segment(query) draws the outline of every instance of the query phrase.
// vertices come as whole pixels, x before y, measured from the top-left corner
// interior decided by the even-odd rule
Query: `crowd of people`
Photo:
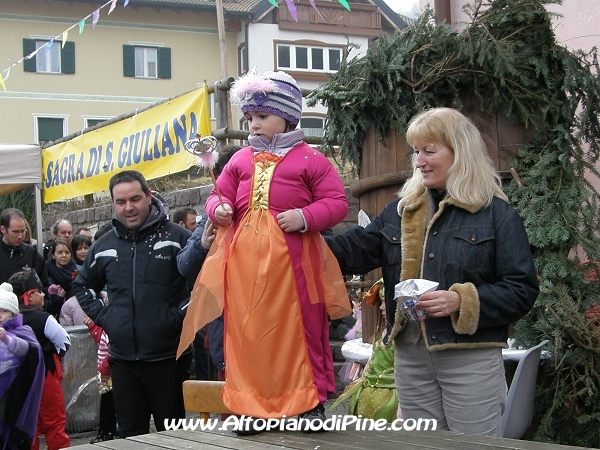
[[[388,418],[437,419],[438,429],[498,436],[506,391],[501,351],[508,337],[508,326],[530,310],[538,293],[538,283],[522,220],[508,202],[479,132],[466,116],[451,108],[428,109],[411,120],[406,137],[413,151],[413,175],[389,204],[365,227],[358,226],[336,236],[326,232],[346,217],[348,206],[342,183],[330,161],[304,142],[299,124],[303,99],[294,78],[283,72],[248,73],[233,84],[232,100],[240,106],[250,128],[249,146],[223,148],[214,171],[218,176],[202,216],[193,208],[181,208],[169,214],[164,201],[155,197],[142,173],[130,169],[114,174],[108,185],[115,216],[92,237],[89,227],[75,230],[69,220],[57,220],[41,255],[27,240],[31,233],[23,212],[10,207],[0,213],[0,401],[16,407],[0,409],[1,448],[38,448],[41,433],[51,450],[70,446],[61,383],[61,361],[71,344],[65,326],[86,325],[97,342],[98,388],[101,395],[99,432],[93,442],[148,433],[152,417],[157,430],[164,430],[164,419],[185,418],[182,382],[190,377],[193,358],[197,379],[224,379],[223,402],[235,414],[264,419],[299,415],[313,431],[326,420],[324,402],[336,392],[328,331],[328,321],[351,313],[343,276],[383,269],[381,307],[386,322],[376,332],[377,355],[354,390],[353,411]],[[438,283],[438,288],[417,298],[418,321],[404,313],[394,294],[398,282],[420,278]],[[259,433],[251,419],[237,434]],[[359,404],[362,392],[369,393],[370,404]],[[378,387],[386,388],[382,397],[372,396]],[[385,385],[370,382],[385,375]]]

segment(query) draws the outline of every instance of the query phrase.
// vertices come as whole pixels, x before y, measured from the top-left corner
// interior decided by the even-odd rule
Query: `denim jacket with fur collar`
[[[515,209],[499,198],[494,198],[490,206],[478,209],[465,205],[450,197],[441,200],[438,211],[433,214],[433,200],[427,190],[387,203],[382,212],[365,228],[358,226],[340,235],[325,238],[337,259],[344,274],[364,274],[381,266],[384,280],[389,337],[393,338],[404,331],[406,323],[401,311],[397,311],[393,293],[395,285],[400,281],[412,278],[423,278],[440,283],[438,289],[457,291],[461,296],[461,310],[451,316],[440,318],[429,317],[420,323],[420,331],[430,351],[451,348],[506,347],[509,324],[515,322],[530,310],[539,292],[539,286],[526,234],[521,219]]]

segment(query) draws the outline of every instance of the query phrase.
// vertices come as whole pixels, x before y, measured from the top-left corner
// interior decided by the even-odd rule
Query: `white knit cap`
[[[13,293],[13,289],[11,284],[5,282],[0,285],[0,309],[4,309],[10,311],[15,315],[19,314],[18,300],[17,296]]]

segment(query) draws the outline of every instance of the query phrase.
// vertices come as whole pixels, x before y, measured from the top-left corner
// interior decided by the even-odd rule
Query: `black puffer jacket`
[[[80,272],[73,282],[74,292],[82,308],[91,319],[105,330],[110,340],[110,355],[119,359],[148,361],[165,359],[175,356],[179,340],[184,314],[181,308],[190,296],[186,280],[177,270],[176,255],[185,245],[190,235],[189,231],[168,220],[160,203],[153,198],[151,206],[152,210],[145,224],[134,233],[117,220],[113,218],[113,230],[107,233],[90,248]],[[104,306],[102,302],[93,295],[92,291],[100,292],[106,287],[110,306]]]

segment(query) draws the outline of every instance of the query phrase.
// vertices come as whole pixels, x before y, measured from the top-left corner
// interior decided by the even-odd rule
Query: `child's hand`
[[[301,230],[305,227],[304,219],[300,211],[294,209],[290,209],[277,215],[278,223],[282,230],[286,232],[293,232]]]
[[[0,327],[0,339],[4,344],[8,345],[9,341],[9,338],[4,328],[2,327]]]
[[[216,236],[217,230],[213,223],[209,220],[207,220],[201,239],[201,243],[204,249],[209,250]]]
[[[226,226],[232,221],[233,211],[230,205],[225,203],[224,205],[220,205],[216,207],[215,213],[215,217],[220,226],[221,225]]]
[[[83,321],[85,325],[88,325],[93,322],[89,316],[85,315],[84,316]]]
[[[63,299],[66,295],[66,290],[64,288],[60,287],[59,288],[57,294],[59,297],[63,297]]]

